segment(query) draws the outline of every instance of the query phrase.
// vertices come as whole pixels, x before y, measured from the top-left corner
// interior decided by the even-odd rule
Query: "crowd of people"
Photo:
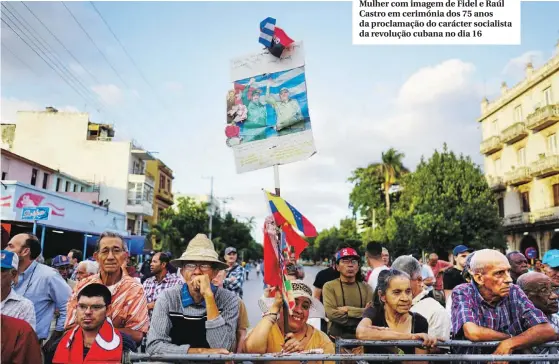
[[[381,341],[418,340],[424,344],[419,347],[386,345],[342,347],[347,354],[376,353],[380,354],[471,353],[513,354],[522,352],[547,353],[543,343],[556,340],[559,330],[558,302],[559,270],[559,250],[549,250],[541,263],[531,267],[521,252],[511,252],[506,255],[491,249],[473,251],[464,245],[455,246],[449,263],[433,253],[426,256],[402,255],[391,261],[389,252],[379,242],[368,243],[364,258],[350,246],[340,246],[329,267],[317,274],[313,288],[304,282],[304,270],[291,255],[288,260],[286,276],[291,282],[294,304],[287,309],[279,288],[266,286],[257,304],[262,311],[262,319],[250,325],[242,286],[252,268],[263,275],[263,263],[240,263],[235,247],[228,247],[220,258],[211,240],[204,234],[195,235],[180,258],[173,258],[162,252],[154,253],[149,262],[149,272],[143,267],[138,271],[128,269],[130,260],[126,245],[120,236],[107,232],[99,237],[92,260],[79,261],[83,253],[73,249],[68,255],[55,257],[49,266],[37,262],[42,252],[39,240],[32,234],[19,234],[12,237],[1,252],[2,273],[1,308],[2,332],[1,362],[20,363],[77,363],[92,362],[119,363],[125,352],[132,351],[150,354],[311,353],[334,354],[334,342],[339,338]],[[449,339],[463,339],[473,341],[501,341],[496,349],[478,347],[448,348],[438,342]]]

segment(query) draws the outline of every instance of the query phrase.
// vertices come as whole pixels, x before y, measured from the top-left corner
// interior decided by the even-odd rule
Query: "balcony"
[[[481,142],[480,152],[483,154],[488,155],[495,153],[503,148],[500,138],[496,136],[493,136]]]
[[[535,211],[531,213],[531,221],[534,223],[542,223],[551,222],[559,220],[559,207],[551,207],[553,208],[549,208]]]
[[[503,226],[509,226],[520,225],[529,224],[530,222],[530,213],[517,213],[519,214],[514,214],[506,216],[503,220]]]
[[[127,180],[131,183],[139,183],[146,184],[153,188],[155,188],[155,183],[154,179],[152,175],[148,173],[141,173],[145,171],[141,170],[133,170],[131,174],[130,173]]]
[[[510,145],[525,138],[528,134],[526,127],[524,122],[518,122],[503,130],[501,137],[502,142]]]
[[[531,130],[535,132],[542,130],[559,121],[559,104],[554,104],[552,105],[548,105],[538,109],[528,116],[526,120],[526,128]]]
[[[490,188],[494,191],[501,191],[507,188],[502,177],[496,176],[487,176],[487,181]]]
[[[559,173],[559,155],[551,155],[539,159],[531,164],[531,176],[539,178],[544,178]]]
[[[532,176],[530,174],[530,169],[527,167],[519,167],[507,173],[506,171],[504,180],[508,184],[515,186],[521,185],[529,182],[532,180]]]
[[[136,199],[128,199],[128,201],[125,209],[127,213],[138,215],[153,216],[153,208],[152,203],[144,200]]]

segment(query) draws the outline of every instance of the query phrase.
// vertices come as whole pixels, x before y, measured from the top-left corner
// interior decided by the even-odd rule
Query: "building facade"
[[[500,97],[493,101],[483,100],[481,106],[481,117],[477,120],[481,124],[482,136],[480,151],[484,156],[484,168],[488,184],[496,194],[500,214],[510,250],[518,250],[524,253],[530,247],[536,248],[540,257],[551,248],[559,248],[559,77],[559,51],[539,69],[534,69],[531,63],[526,64],[525,79],[510,89],[503,83]]]
[[[154,176],[155,182],[155,189],[153,205],[153,210],[154,212],[150,220],[150,224],[155,224],[159,221],[161,212],[170,207],[174,204],[174,197],[172,192],[173,178],[174,180],[173,172],[169,167],[164,164],[160,159],[148,161],[146,165],[147,171],[150,174]]]
[[[99,201],[103,201],[103,206],[126,214],[126,229],[132,235],[143,235],[147,234],[146,221],[153,213],[154,178],[146,172],[146,161],[154,159],[151,154],[131,141],[113,141],[114,131],[111,125],[90,122],[88,113],[62,112],[50,107],[43,111],[19,111],[14,135],[12,152],[57,170],[61,170],[87,183],[99,191]],[[73,184],[69,185],[70,191],[66,191],[66,181],[62,177],[64,193],[75,193]]]

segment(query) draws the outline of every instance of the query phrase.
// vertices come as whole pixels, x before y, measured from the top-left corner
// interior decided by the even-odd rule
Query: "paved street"
[[[244,293],[244,301],[247,307],[251,327],[253,327],[261,318],[262,313],[258,306],[258,300],[261,296],[263,291],[263,287],[262,274],[258,278],[254,269],[250,273],[249,280],[245,282],[243,287]],[[316,275],[320,270],[326,267],[308,267],[304,267],[305,273],[305,277],[304,281],[312,287]]]

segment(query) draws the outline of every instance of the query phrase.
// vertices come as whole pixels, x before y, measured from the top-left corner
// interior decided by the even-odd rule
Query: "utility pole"
[[[213,185],[214,177],[212,176],[210,177],[211,185],[209,207],[209,238],[211,241],[212,237],[212,228],[213,220],[214,208]]]

